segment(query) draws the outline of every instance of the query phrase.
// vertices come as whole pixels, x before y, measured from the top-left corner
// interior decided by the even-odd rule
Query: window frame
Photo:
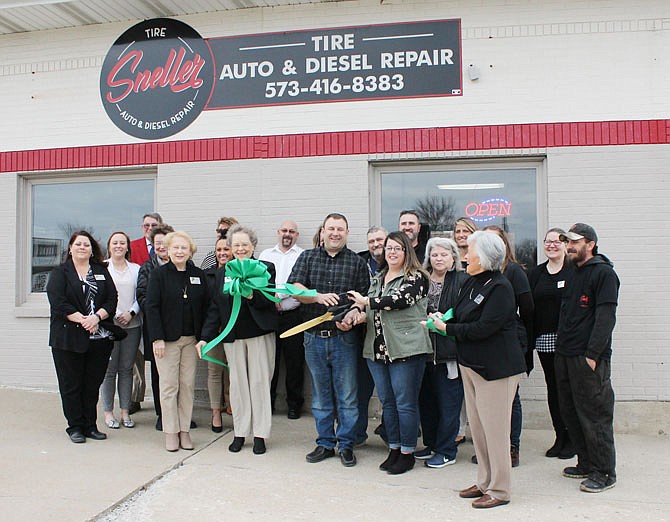
[[[17,203],[16,236],[17,248],[16,252],[15,297],[15,317],[50,317],[48,300],[45,292],[31,292],[32,254],[32,188],[36,185],[120,181],[153,180],[154,188],[153,198],[154,202],[153,209],[157,200],[157,168],[136,168],[105,170],[79,170],[26,173],[19,174],[17,186]]]

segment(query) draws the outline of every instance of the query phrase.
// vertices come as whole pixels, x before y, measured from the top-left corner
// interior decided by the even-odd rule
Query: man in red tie
[[[131,241],[130,246],[131,254],[130,261],[141,266],[145,262],[154,254],[152,244],[151,246],[150,234],[152,229],[157,227],[163,223],[161,215],[157,213],[148,213],[143,216],[143,221],[141,226],[143,231],[143,237],[135,240]]]

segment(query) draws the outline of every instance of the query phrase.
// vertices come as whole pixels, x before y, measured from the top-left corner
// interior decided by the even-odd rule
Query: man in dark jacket
[[[578,222],[560,239],[568,241],[567,254],[575,268],[573,277],[567,282],[562,301],[556,344],[556,376],[560,407],[578,456],[577,465],[565,468],[562,475],[571,478],[585,478],[580,487],[582,491],[595,493],[610,489],[616,482],[613,425],[614,394],[610,379],[610,368],[612,333],[615,324],[619,285],[619,280],[609,259],[597,251],[597,234],[591,226]]]

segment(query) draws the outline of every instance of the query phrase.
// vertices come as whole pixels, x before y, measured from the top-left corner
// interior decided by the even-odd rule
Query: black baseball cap
[[[596,232],[594,228],[587,224],[581,223],[577,223],[570,227],[568,232],[560,235],[560,239],[564,241],[567,240],[578,240],[583,238],[588,241],[592,241],[597,244],[598,238]]]

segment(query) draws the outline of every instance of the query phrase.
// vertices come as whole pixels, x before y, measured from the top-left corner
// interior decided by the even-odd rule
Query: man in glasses
[[[143,216],[141,227],[144,236],[130,242],[130,250],[131,254],[130,261],[141,266],[151,257],[154,255],[154,252],[151,240],[151,233],[152,229],[157,227],[163,223],[163,219],[159,213],[148,213]]]
[[[227,235],[227,231],[234,225],[239,223],[235,217],[228,217],[224,216],[218,220],[216,230],[217,237],[215,243],[220,239],[225,239]],[[201,269],[204,270],[217,266],[216,254],[215,249],[207,253],[201,264]]]
[[[275,362],[274,374],[271,381],[271,403],[274,411],[279,372],[280,356],[284,359],[286,369],[285,386],[288,411],[287,415],[289,419],[299,419],[304,401],[304,357],[303,334],[301,333],[282,339],[277,334],[276,341]],[[272,262],[276,269],[276,284],[280,285],[286,283],[296,261],[303,249],[297,245],[299,234],[298,227],[295,221],[285,220],[279,227],[277,231],[278,243],[273,247],[265,250],[259,255],[260,260]],[[279,334],[303,322],[299,307],[301,303],[291,296],[278,294],[282,301],[276,303],[279,314]]]

